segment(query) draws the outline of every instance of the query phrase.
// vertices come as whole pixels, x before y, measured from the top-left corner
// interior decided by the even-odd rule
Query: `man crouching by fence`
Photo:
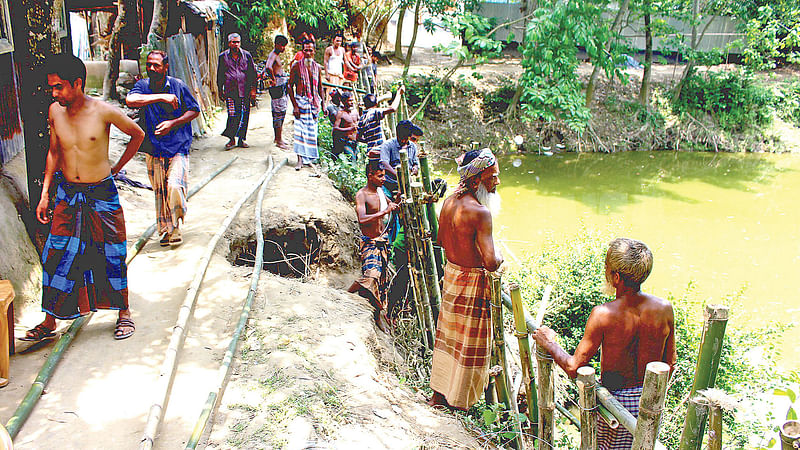
[[[491,319],[490,310],[491,288],[488,272],[497,270],[502,263],[502,257],[495,250],[492,235],[492,216],[499,212],[499,198],[495,189],[500,182],[497,160],[489,149],[470,151],[457,160],[460,182],[455,192],[444,201],[439,220],[438,242],[445,250],[447,261],[444,271],[441,308],[438,317],[430,381],[434,393],[429,402],[431,406],[442,405],[465,410],[477,402],[488,384],[488,372],[491,349]]]
[[[587,322],[584,335],[573,357],[566,353],[555,341],[556,335],[553,330],[545,326],[538,328],[533,335],[538,344],[554,357],[554,361],[574,379],[579,368],[586,365],[602,345],[601,358],[601,383],[637,418],[646,366],[649,362],[663,361],[673,368],[677,358],[675,344],[673,307],[668,301],[642,292],[641,285],[650,274],[653,262],[652,253],[643,242],[625,238],[617,238],[610,243],[605,262],[605,276],[609,293],[615,292],[616,300],[594,307]],[[598,450],[629,449],[633,446],[633,436],[623,428],[611,429],[601,417],[598,423]]]
[[[362,276],[351,285],[348,292],[357,292],[363,297],[367,298],[375,309],[374,317],[377,326],[383,331],[387,331],[387,320],[386,316],[388,288],[389,284],[388,265],[390,246],[387,231],[390,214],[398,208],[397,204],[388,200],[383,190],[385,173],[380,163],[379,155],[375,152],[370,152],[366,168],[367,185],[359,190],[356,195],[356,210],[360,228],[362,233],[360,254],[362,263]]]

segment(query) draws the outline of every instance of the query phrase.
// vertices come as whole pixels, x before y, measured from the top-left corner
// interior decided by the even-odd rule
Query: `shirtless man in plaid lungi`
[[[580,367],[586,366],[601,346],[601,383],[637,418],[646,366],[649,362],[660,361],[667,363],[673,370],[677,357],[675,342],[673,308],[669,301],[641,292],[641,285],[650,274],[653,262],[653,255],[644,243],[632,239],[618,238],[610,243],[605,262],[605,276],[609,293],[615,293],[615,300],[595,307],[588,319],[584,335],[578,346],[574,356],[567,354],[556,342],[556,333],[546,326],[539,327],[533,334],[534,339],[552,355],[555,361],[571,378],[575,378]],[[623,428],[611,429],[600,416],[598,423],[598,450],[631,449],[633,442],[633,436]]]

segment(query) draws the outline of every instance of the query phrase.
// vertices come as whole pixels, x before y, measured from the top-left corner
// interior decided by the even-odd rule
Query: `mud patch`
[[[308,278],[313,273],[314,267],[318,266],[321,246],[320,236],[314,224],[301,224],[294,228],[271,229],[264,232],[263,269],[280,276],[295,278]],[[234,265],[251,267],[255,264],[257,243],[254,236],[245,242],[233,244],[228,258]],[[327,261],[328,265],[333,261]]]

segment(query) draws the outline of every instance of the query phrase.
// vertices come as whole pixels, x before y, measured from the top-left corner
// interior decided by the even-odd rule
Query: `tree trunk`
[[[131,28],[136,26],[136,0],[119,0],[118,5],[118,13],[114,25],[111,37],[109,41],[108,67],[104,78],[103,87],[103,99],[119,99],[116,89],[116,85],[119,75],[119,67],[122,50],[122,43],[136,33]]]
[[[52,54],[51,28],[52,2],[47,0],[16,0],[8,2],[12,19],[15,47],[14,55],[19,71],[17,75],[20,82],[20,109],[23,126],[27,175],[28,200],[33,208],[38,204],[42,190],[42,184],[49,144],[48,108],[52,102],[52,98],[48,91],[42,88],[47,86],[45,63]]]
[[[522,80],[517,81],[517,86],[514,95],[510,101],[505,113],[506,118],[512,118],[517,117],[519,101],[520,101],[523,90]]]
[[[693,0],[693,17],[691,35],[691,49],[695,51],[706,31],[713,20],[713,16],[706,25],[700,37],[697,36],[697,29],[700,13],[700,9],[699,0]],[[673,93],[672,100],[673,104],[677,102],[680,96],[683,87],[687,78],[692,72],[695,65],[694,57],[692,56],[685,67],[680,79]]]
[[[413,28],[412,39],[409,46],[407,51],[403,73],[402,79],[406,79],[408,71],[411,63],[412,55],[417,37],[419,25],[419,20],[421,4],[421,0],[416,0],[414,16],[414,21]]]
[[[401,2],[397,25],[395,43],[394,56],[399,59],[403,61],[402,48],[402,31],[404,18],[406,10],[405,5]]]
[[[586,88],[585,106],[588,108],[592,103],[594,96],[596,82],[600,72],[601,67],[593,62],[593,70]],[[615,17],[611,30],[613,40],[613,35],[617,34],[621,28],[622,24],[622,19],[627,11],[630,0],[624,0],[620,6],[617,14]],[[605,47],[605,52],[608,53],[611,47],[611,40],[610,38]]]
[[[651,21],[650,0],[646,0],[644,4],[646,11],[644,16],[645,36],[645,42],[646,46],[645,53],[645,60],[644,69],[641,86],[639,94],[639,101],[641,105],[647,108],[649,105],[649,101],[651,78],[652,61],[653,57],[652,44],[652,32]]]
[[[168,4],[169,0],[153,0],[153,15],[147,37],[147,42],[150,48],[155,49],[160,49],[165,50],[165,46],[164,42],[165,38],[167,23],[169,6]]]

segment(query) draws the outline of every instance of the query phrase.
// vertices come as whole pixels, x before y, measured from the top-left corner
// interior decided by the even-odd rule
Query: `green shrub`
[[[795,82],[781,86],[776,90],[774,107],[777,114],[781,119],[800,127],[800,82]]]
[[[585,234],[567,242],[549,246],[525,261],[510,277],[519,283],[529,311],[536,311],[546,285],[553,285],[550,303],[544,322],[561,336],[560,342],[567,352],[573,353],[583,334],[586,322],[593,307],[611,299],[602,293],[601,288],[604,278],[604,260],[609,238]],[[761,328],[740,329],[728,324],[716,386],[746,402],[760,403],[765,395],[782,382],[782,377],[774,370],[777,351],[773,344],[786,327],[766,324]],[[691,388],[702,329],[697,313],[703,307],[699,302],[691,300],[692,288],[691,284],[684,295],[677,298],[669,297],[675,309],[676,339],[678,358],[667,397],[660,438],[667,448],[677,448],[686,411],[686,399]],[[769,417],[737,417],[736,422],[729,414],[725,416],[726,424],[725,439],[732,448],[753,448],[755,444],[747,439],[767,433]],[[716,301],[731,305],[734,312],[740,292]],[[751,352],[760,352],[760,358],[753,358]]]
[[[420,104],[430,91],[432,96],[428,104],[433,107],[445,105],[454,87],[454,82],[449,80],[444,83],[440,83],[441,78],[434,75],[414,75],[409,77],[406,83],[406,96],[409,107],[415,107]]]
[[[321,114],[318,120],[318,144],[320,156],[320,163],[323,169],[336,187],[348,201],[354,202],[356,193],[366,185],[365,163],[366,159],[366,144],[358,143],[358,158],[356,162],[352,161],[348,154],[342,153],[337,157],[332,154],[332,127],[329,120]]]
[[[714,118],[721,128],[729,131],[740,132],[751,128],[769,124],[771,117],[771,106],[774,101],[772,91],[768,88],[756,82],[752,75],[742,72],[716,72],[694,73],[687,78],[678,100],[674,107],[676,112],[693,114],[700,112],[707,114]]]

